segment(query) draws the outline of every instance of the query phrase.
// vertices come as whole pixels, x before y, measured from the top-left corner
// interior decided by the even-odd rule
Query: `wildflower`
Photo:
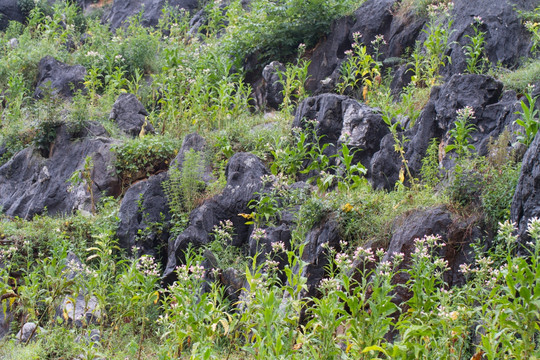
[[[467,106],[465,107],[457,110],[456,113],[459,119],[473,119],[475,118],[475,114],[473,109],[471,106]]]
[[[347,204],[343,205],[342,210],[343,212],[347,213],[353,210],[353,206],[349,203],[345,203]]]
[[[348,49],[350,50],[347,50],[343,53],[347,56],[352,56],[353,54],[353,53],[352,49]]]
[[[340,289],[340,284],[338,280],[334,278],[325,278],[320,281],[319,285],[319,289],[324,292],[328,292],[335,291]]]
[[[271,243],[272,251],[275,252],[281,252],[285,251],[285,244],[281,241],[277,242],[273,242]]]
[[[483,24],[483,20],[482,17],[478,16],[475,16],[473,19],[476,23],[481,24]]]
[[[352,261],[349,256],[345,253],[337,253],[335,259],[335,263],[340,267],[349,267],[352,265]]]
[[[124,59],[124,57],[123,56],[119,54],[120,55],[116,55],[115,58],[116,61],[123,61]]]

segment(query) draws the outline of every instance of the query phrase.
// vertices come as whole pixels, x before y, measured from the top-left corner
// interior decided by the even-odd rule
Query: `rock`
[[[133,247],[137,246],[138,250],[137,255],[150,255],[163,262],[166,258],[166,246],[171,225],[170,223],[171,217],[167,197],[163,190],[163,182],[168,180],[168,174],[164,172],[136,183],[127,190],[121,203],[118,216],[120,220],[117,231],[117,236],[119,240],[119,246],[131,253]]]
[[[8,26],[10,21],[17,21],[23,23],[25,19],[25,17],[18,4],[18,0],[0,0],[0,31],[4,31]]]
[[[96,323],[101,316],[101,311],[99,310],[99,306],[97,298],[94,295],[87,299],[84,293],[81,293],[75,298],[75,305],[71,296],[66,296],[63,301],[58,310],[58,314],[69,324],[73,324],[77,327],[83,327],[89,324]]]
[[[90,211],[92,200],[86,189],[86,184],[82,183],[70,189],[70,185],[67,181],[75,171],[83,170],[86,156],[92,156],[94,166],[91,170],[93,201],[95,205],[103,193],[110,196],[117,196],[120,192],[120,185],[113,168],[114,160],[114,155],[110,150],[115,141],[101,136],[95,137],[86,129],[80,138],[70,134],[65,124],[56,129],[57,135],[51,147],[50,156],[46,159],[36,153],[33,148],[29,147],[16,154],[13,158],[0,167],[0,205],[7,216],[18,216],[29,220],[33,215],[42,213],[46,210],[47,214],[52,215],[68,214],[78,209]],[[106,132],[100,125],[90,127],[94,134],[102,134]]]
[[[147,122],[145,117],[149,115],[144,107],[136,97],[134,94],[121,94],[116,101],[110,114],[109,118],[115,121],[119,128],[124,132],[136,138],[140,133],[144,125],[145,133],[155,133],[153,126],[148,122]]]
[[[171,167],[175,167],[181,171],[184,165],[186,154],[191,150],[199,154],[200,158],[199,161],[200,179],[207,185],[215,180],[212,171],[212,166],[207,157],[207,142],[203,137],[196,133],[192,133],[185,136],[180,150],[171,163]]]
[[[190,13],[197,9],[200,5],[198,0],[172,0],[168,1],[162,0],[115,0],[109,12],[103,17],[103,22],[108,23],[113,31],[122,26],[133,16],[139,14],[142,10],[141,25],[146,26],[156,26],[162,14],[162,10],[167,2],[172,8],[183,9]]]
[[[523,159],[521,171],[517,186],[514,195],[511,207],[511,220],[517,224],[521,243],[523,244],[530,240],[530,236],[527,233],[527,227],[530,220],[535,217],[540,217],[540,165],[538,160],[540,155],[540,133],[537,133],[534,140],[529,147]]]
[[[86,74],[86,69],[80,65],[76,65],[70,66],[59,61],[50,56],[46,56],[39,61],[38,68],[38,77],[36,89],[34,93],[34,98],[41,98],[51,89],[52,95],[60,95],[64,97],[73,97],[78,90],[85,91],[84,82]]]
[[[457,286],[465,284],[465,280],[459,269],[460,264],[471,264],[474,260],[474,252],[470,246],[472,239],[480,237],[480,231],[473,226],[475,219],[471,218],[467,221],[459,222],[455,221],[450,211],[443,206],[423,210],[419,210],[398,219],[393,223],[395,230],[385,256],[381,261],[391,261],[396,253],[404,253],[404,259],[393,279],[394,284],[405,284],[410,277],[407,273],[400,271],[410,267],[412,259],[411,255],[415,248],[415,239],[420,239],[425,236],[436,235],[440,236],[444,245],[438,255],[448,262],[449,271],[444,274],[444,279],[448,286]],[[399,286],[395,288],[394,299],[395,304],[402,304],[411,298],[411,294],[404,288]]]
[[[414,46],[424,24],[426,20],[415,17],[411,14],[394,15],[393,9],[397,0],[367,0],[355,11],[353,15],[336,20],[333,24],[328,36],[322,39],[314,49],[310,57],[311,63],[308,69],[309,78],[306,83],[306,89],[316,95],[332,91],[340,76],[340,67],[345,57],[345,51],[352,49],[352,45],[355,41],[354,34],[358,32],[361,36],[360,41],[365,44],[370,54],[375,54],[371,43],[377,35],[383,35],[387,44],[382,46],[379,50],[380,54],[379,61],[403,55],[406,49]],[[391,66],[390,62],[384,65]]]
[[[98,307],[99,305],[96,296],[87,297],[87,289],[83,287],[79,292],[75,298],[73,298],[73,294],[65,296],[61,304],[56,310],[56,316],[69,325],[74,325],[78,327],[82,327],[95,322],[101,317],[101,311]],[[69,280],[75,280],[80,277],[92,276],[85,273],[86,267],[74,253],[69,252],[66,258],[67,271],[66,276]]]
[[[0,342],[7,335],[9,334],[11,321],[13,320],[13,314],[11,310],[11,306],[9,304],[9,300],[5,300],[7,301],[3,301],[0,305]]]
[[[231,220],[236,231],[231,246],[239,246],[247,242],[249,237],[249,226],[245,224],[246,220],[237,214],[251,212],[247,205],[251,200],[257,197],[256,193],[262,190],[262,183],[261,176],[269,174],[262,161],[250,153],[236,153],[229,161],[226,168],[227,185],[221,194],[217,195],[210,199],[205,201],[202,205],[191,212],[187,229],[176,238],[169,240],[167,265],[164,275],[165,281],[170,282],[174,280],[174,270],[184,256],[184,252],[189,245],[198,246],[208,243],[214,226],[225,220]]]
[[[336,154],[342,143],[346,143],[351,151],[357,151],[354,161],[356,163],[360,161],[363,165],[369,165],[372,157],[379,149],[380,141],[389,131],[378,110],[369,107],[355,100],[340,95],[330,94],[323,94],[305,99],[299,106],[296,112],[293,127],[307,128],[307,120],[316,120],[315,129],[318,137],[322,136],[320,145],[329,144],[324,154],[331,156]]]
[[[171,216],[167,196],[164,191],[163,186],[164,181],[170,180],[169,172],[157,174],[133,184],[126,192],[120,206],[119,217],[120,221],[117,231],[120,246],[130,252],[134,246],[139,248],[138,255],[145,254],[153,256],[165,265],[167,258],[167,242],[170,235],[171,223]],[[171,168],[182,170],[186,153],[191,150],[201,153],[206,152],[206,141],[199,135],[195,133],[185,136],[181,149],[171,164]],[[210,164],[204,159],[201,163],[201,180],[208,184],[213,180]]]
[[[94,347],[97,347],[101,341],[101,334],[99,329],[92,329],[88,334],[88,331],[87,331],[77,337],[75,340],[76,343],[83,343],[86,345],[90,345],[91,342]],[[80,357],[81,359],[85,359],[85,358],[82,354]]]
[[[31,322],[26,322],[16,335],[16,338],[19,343],[27,343],[30,339],[35,337],[36,336],[38,331],[37,326],[35,323]]]
[[[238,271],[233,268],[228,268],[221,272],[219,280],[225,290],[225,294],[231,303],[231,304],[235,304],[239,302],[241,292],[244,287],[244,276]]]
[[[18,48],[19,44],[19,42],[17,38],[13,38],[8,41],[8,44],[11,49],[15,49]]]
[[[391,93],[394,99],[399,99],[399,96],[404,88],[411,83],[413,74],[414,67],[410,64],[404,64],[400,66],[395,72],[391,82],[390,87]]]
[[[285,66],[278,61],[274,61],[269,64],[263,69],[262,75],[265,81],[266,105],[278,111],[284,99],[283,92],[284,88],[282,83],[280,81],[279,72],[284,73],[285,71]]]
[[[308,68],[308,78],[305,84],[306,90],[317,95],[324,92],[331,92],[334,88],[339,77],[339,67],[345,56],[344,52],[352,47],[352,43],[349,35],[355,19],[349,16],[337,20],[333,23],[330,31],[328,35],[320,41],[318,45],[314,48],[310,58],[311,62]]]
[[[471,40],[466,36],[473,36],[474,32],[471,25],[475,16],[481,16],[483,23],[479,30],[486,32],[485,39],[485,52],[491,64],[495,65],[500,64],[505,67],[514,67],[521,58],[527,56],[530,46],[530,39],[517,10],[533,10],[538,4],[538,0],[508,0],[502,1],[480,0],[472,2],[465,0],[456,0],[452,16],[454,20],[450,31],[448,55],[452,58],[451,64],[444,70],[445,75],[450,75],[466,71],[466,57],[463,51],[463,46],[469,44]]]
[[[511,130],[515,129],[514,122],[516,118],[515,112],[518,105],[516,94],[510,91],[503,93],[503,84],[489,76],[472,74],[464,75],[456,74],[440,87],[433,87],[429,101],[422,111],[413,128],[406,130],[403,134],[409,141],[404,143],[405,153],[409,168],[413,176],[419,176],[422,165],[422,160],[432,138],[438,138],[446,144],[450,142],[450,130],[454,128],[457,116],[456,111],[467,106],[473,107],[475,118],[470,122],[477,128],[472,134],[471,142],[479,155],[487,155],[487,143],[491,137],[496,138],[507,128]],[[397,159],[393,151],[394,144],[390,138],[385,138],[378,153],[373,156],[370,166],[372,171],[373,187],[389,189],[393,188],[396,179],[401,165],[401,159]]]
[[[341,238],[339,234],[339,224],[333,218],[320,223],[308,232],[305,242],[305,247],[302,256],[302,260],[307,263],[304,268],[302,273],[307,279],[307,292],[304,296],[312,297],[317,295],[320,282],[326,275],[326,269],[329,259],[328,247],[332,247],[339,250],[339,242]]]

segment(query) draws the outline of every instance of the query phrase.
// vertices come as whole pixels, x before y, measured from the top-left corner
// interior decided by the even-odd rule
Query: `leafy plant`
[[[479,17],[475,17],[474,22],[472,25],[475,34],[473,36],[467,35],[466,37],[470,39],[470,44],[465,45],[463,49],[466,56],[467,68],[467,72],[471,74],[479,74],[483,73],[484,68],[486,64],[485,55],[484,56],[485,37],[486,33],[480,30],[480,28],[483,24],[483,20]]]
[[[535,137],[537,132],[538,132],[540,119],[538,117],[538,109],[536,109],[536,101],[538,97],[532,98],[531,93],[525,93],[525,97],[527,101],[523,100],[520,103],[522,110],[521,112],[515,112],[522,117],[516,120],[516,124],[520,125],[523,129],[525,133],[517,136],[518,141],[527,146],[531,144]]]
[[[120,178],[124,187],[139,179],[148,177],[160,170],[166,169],[170,161],[177,153],[176,147],[177,142],[169,138],[160,136],[145,136],[141,138],[131,139],[119,145],[115,145],[111,149],[116,155],[115,165],[116,173]]]
[[[459,158],[462,158],[468,155],[471,150],[475,150],[475,147],[471,144],[469,144],[469,140],[472,139],[471,133],[476,130],[476,126],[468,122],[475,118],[473,109],[468,106],[467,107],[457,110],[457,118],[453,125],[455,125],[453,129],[449,130],[450,138],[453,142],[445,147],[445,151],[448,152],[454,150]]]

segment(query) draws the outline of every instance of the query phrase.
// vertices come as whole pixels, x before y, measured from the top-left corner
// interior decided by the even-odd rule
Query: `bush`
[[[167,169],[170,161],[177,154],[177,141],[161,136],[145,136],[145,137],[129,140],[120,145],[117,145],[112,148],[116,155],[115,167],[117,175],[119,176],[124,187],[125,187],[137,180],[148,177],[158,171]]]

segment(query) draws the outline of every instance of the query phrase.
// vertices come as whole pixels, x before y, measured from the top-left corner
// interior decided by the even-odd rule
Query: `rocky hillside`
[[[221,0],[79,0],[68,1],[0,0],[0,358],[14,359],[537,359],[540,286],[540,171],[537,159],[540,155],[540,5],[537,0],[311,0]]]

